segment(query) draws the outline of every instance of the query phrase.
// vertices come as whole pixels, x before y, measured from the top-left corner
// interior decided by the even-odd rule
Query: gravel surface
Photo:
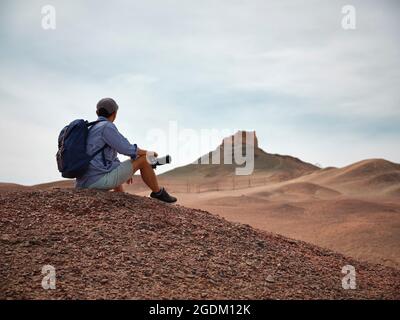
[[[58,189],[50,191],[31,191],[0,194],[0,299],[372,299],[400,299],[400,271],[387,267],[361,262],[315,246],[257,230],[247,225],[229,222],[213,214],[176,205],[163,204],[153,199],[126,194],[98,191]],[[342,286],[342,268],[345,264],[355,266],[357,290],[344,290]],[[42,285],[42,269],[43,265],[53,265],[56,271],[56,290],[43,290]]]

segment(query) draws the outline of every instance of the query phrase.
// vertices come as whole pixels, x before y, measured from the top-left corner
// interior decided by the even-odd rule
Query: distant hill
[[[161,175],[164,177],[169,177],[177,179],[215,179],[233,176],[235,175],[235,169],[245,165],[237,165],[234,160],[234,152],[235,148],[239,148],[245,155],[246,144],[251,144],[254,148],[254,170],[251,176],[263,176],[268,177],[272,180],[281,181],[287,180],[320,170],[318,167],[291,156],[267,153],[258,146],[258,139],[254,131],[254,141],[246,141],[246,131],[238,131],[235,135],[223,139],[222,143],[214,150],[204,155],[192,163],[181,167],[176,168]],[[233,164],[226,164],[224,154],[224,142],[230,142],[232,138],[232,150],[229,161]],[[219,159],[220,164],[203,164],[208,162],[211,163],[211,159]],[[241,141],[238,142],[237,136],[242,136]]]
[[[11,183],[1,183],[0,181],[0,193],[3,192],[23,191],[36,190],[47,190],[57,188],[73,188],[74,186],[74,180],[60,180],[58,181],[57,181],[45,183],[29,186],[19,184]]]
[[[394,163],[384,159],[368,159],[366,160],[360,161],[342,168],[332,168],[328,170],[321,170],[300,178],[298,180],[311,182],[326,186],[333,187],[338,190],[343,190],[349,193],[360,193],[364,194],[368,193],[394,195],[398,194],[400,186],[400,164]]]
[[[39,184],[35,185],[34,188],[37,189],[44,190],[58,188],[74,188],[75,184],[75,180],[69,179],[71,180],[61,180],[47,183]]]
[[[253,134],[254,140],[246,141],[246,131],[239,131],[232,136],[224,138],[221,144],[214,150],[209,152],[190,164],[173,169],[160,175],[160,181],[163,185],[184,184],[183,189],[188,184],[204,184],[206,190],[211,185],[225,181],[231,181],[234,176],[236,183],[228,182],[232,185],[243,188],[267,183],[286,182],[301,183],[291,188],[290,193],[296,188],[296,193],[310,193],[317,192],[332,195],[336,192],[350,194],[374,194],[394,196],[400,196],[400,164],[394,163],[384,159],[369,159],[360,161],[342,168],[328,167],[323,169],[292,156],[267,153],[259,147],[258,140],[255,131],[249,134]],[[30,190],[36,189],[45,190],[57,188],[74,188],[74,180],[61,180],[32,186],[26,186],[10,183],[0,183],[0,192]],[[235,149],[245,154],[248,145],[254,147],[254,170],[251,175],[243,176],[236,175],[235,169],[245,166],[236,164],[234,159]],[[133,186],[126,186],[131,191],[148,190],[139,177]],[[256,180],[260,178],[262,181],[256,182],[252,185],[244,183],[240,184],[241,177],[245,180],[250,178]],[[331,189],[335,192],[327,192],[327,189],[315,191],[318,186]],[[227,143],[231,143],[232,149],[225,152]],[[220,164],[204,164],[211,163],[213,159],[217,159]],[[306,185],[302,183],[311,183],[317,186]],[[225,159],[226,152],[229,158]]]
[[[20,191],[29,189],[29,187],[18,184],[12,183],[0,183],[0,192],[16,191]]]

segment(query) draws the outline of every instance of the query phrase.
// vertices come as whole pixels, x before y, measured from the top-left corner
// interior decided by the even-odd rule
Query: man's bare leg
[[[138,153],[138,158],[132,162],[133,172],[140,170],[142,179],[145,183],[152,191],[150,197],[154,198],[167,203],[173,203],[177,201],[177,198],[169,195],[165,188],[160,188],[153,168],[148,162],[146,158],[146,151],[140,149]]]
[[[157,178],[155,174],[154,170],[149,163],[148,163],[145,155],[142,155],[132,162],[133,170],[134,174],[137,170],[140,170],[141,175],[142,179],[147,186],[154,192],[158,192],[161,190],[160,189]]]

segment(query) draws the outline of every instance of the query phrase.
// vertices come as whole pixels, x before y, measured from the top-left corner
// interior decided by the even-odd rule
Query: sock
[[[163,191],[163,188],[160,188],[160,191],[154,193],[158,196],[159,194],[160,196]]]

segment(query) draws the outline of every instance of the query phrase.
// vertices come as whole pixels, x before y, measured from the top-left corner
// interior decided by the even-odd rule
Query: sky
[[[368,158],[381,158],[400,163],[400,1],[273,0],[226,0],[66,1],[41,1],[1,0],[0,5],[0,130],[1,138],[0,181],[33,184],[60,179],[55,160],[58,132],[69,122],[78,118],[94,120],[96,103],[102,97],[113,97],[120,107],[115,124],[130,141],[143,148],[171,154],[174,163],[159,172],[192,162],[201,155],[217,147],[226,132],[240,130],[256,130],[260,147],[268,152],[295,156],[305,161],[323,166],[343,166]],[[46,4],[55,8],[56,29],[44,29],[42,8]],[[344,29],[341,22],[346,14],[341,10],[346,4],[355,7],[355,29]],[[201,134],[208,130],[218,132],[208,139],[208,144],[199,144]]]

